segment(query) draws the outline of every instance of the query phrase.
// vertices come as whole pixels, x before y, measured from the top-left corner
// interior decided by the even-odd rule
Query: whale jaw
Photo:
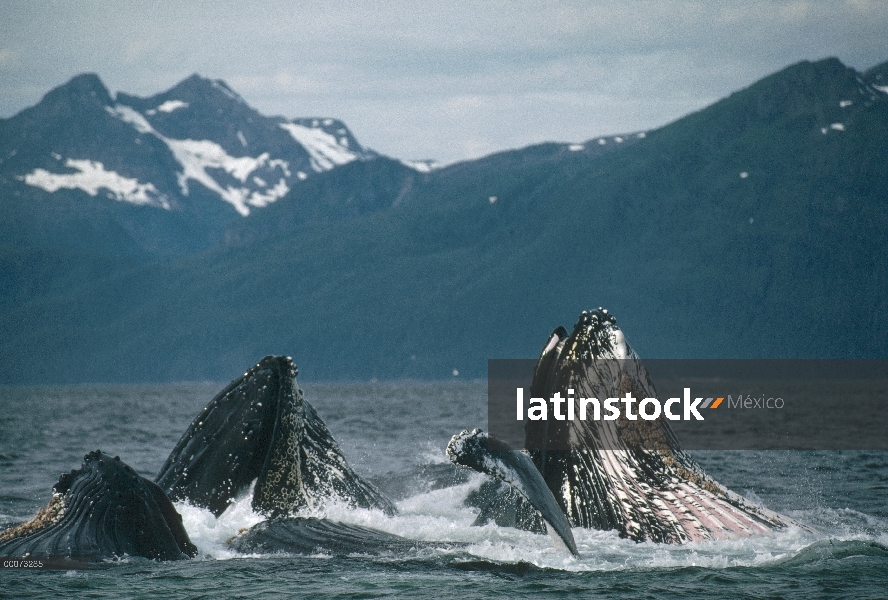
[[[304,398],[296,382],[297,368],[289,357],[267,356],[220,392],[193,421],[160,470],[155,481],[175,499],[187,501],[210,510],[218,517],[234,499],[255,483],[252,505],[256,512],[267,517],[287,516],[305,508],[317,507],[328,501],[341,501],[356,507],[380,509],[389,514],[395,513],[394,505],[377,490],[353,471],[321,418]]]
[[[117,457],[113,458],[99,451],[86,454],[81,468],[62,475],[55,487],[49,505],[28,522],[0,533],[0,555],[45,557],[54,556],[80,557],[97,560],[127,555],[162,560],[172,560],[193,557],[198,553],[183,527],[181,517],[160,487],[137,474]]]
[[[682,449],[667,420],[662,415],[653,421],[641,420],[630,421],[623,415],[615,421],[576,420],[552,423],[527,421],[525,443],[533,460],[573,526],[618,530],[622,536],[635,540],[672,543],[740,537],[764,533],[798,523],[755,504],[730,491],[705,474],[696,462]],[[648,372],[606,309],[583,311],[569,336],[564,328],[556,329],[541,352],[531,387],[533,396],[550,397],[557,391],[566,397],[568,390],[583,398],[621,398],[628,393],[637,398],[654,398],[658,395]]]

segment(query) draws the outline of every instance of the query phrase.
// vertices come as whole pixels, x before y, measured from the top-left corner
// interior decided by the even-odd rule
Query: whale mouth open
[[[54,487],[52,499],[33,519],[0,533],[0,555],[44,557],[63,556],[96,560],[129,555],[161,560],[172,560],[193,557],[197,552],[182,524],[182,519],[163,491],[154,483],[140,476],[117,457],[112,457],[97,450],[86,455],[81,468],[62,475]]]
[[[332,500],[363,508],[376,508],[393,515],[395,506],[373,486],[352,470],[336,442],[314,409],[304,398],[296,383],[297,368],[290,357],[267,356],[220,392],[193,421],[160,470],[156,482],[175,500],[182,500],[209,510],[218,517],[238,495],[255,483],[252,504],[254,511],[267,517],[288,516],[304,508],[313,508]]]
[[[430,545],[372,530],[298,515],[331,502],[395,514],[395,504],[351,469],[334,438],[296,384],[297,369],[289,357],[267,356],[220,392],[192,422],[160,470],[155,483],[142,478],[119,460],[97,451],[85,456],[82,468],[60,477],[49,505],[32,520],[0,533],[0,554],[100,558],[125,555],[162,559],[186,558],[197,554],[170,499],[181,500],[220,516],[237,497],[253,486],[252,510],[268,519],[231,541],[232,548],[248,551],[310,552],[321,546],[345,553],[370,549],[395,550]],[[786,517],[752,503],[715,482],[682,449],[665,418],[629,421],[623,416],[614,420],[526,420],[524,450],[513,450],[479,430],[455,435],[446,450],[453,463],[488,474],[504,485],[487,486],[487,503],[478,520],[509,509],[515,525],[538,529],[544,523],[556,543],[577,554],[571,527],[612,530],[632,540],[673,543],[749,536],[799,524]],[[606,309],[583,312],[570,334],[561,326],[550,335],[536,364],[529,392],[541,399],[570,391],[586,398],[618,398],[627,393],[640,398],[656,398],[656,390],[647,371]]]
[[[752,503],[711,479],[682,448],[664,416],[651,420],[630,420],[622,416],[615,420],[526,420],[525,425],[525,447],[531,460],[572,527],[619,531],[620,535],[634,540],[671,543],[743,537],[799,524],[789,518]],[[535,367],[529,395],[545,399],[557,394],[589,398],[620,398],[628,393],[637,398],[656,398],[655,386],[641,360],[628,344],[613,315],[603,308],[582,313],[570,334],[564,327],[557,327],[546,342]],[[497,519],[503,510],[505,490],[487,486],[481,500],[482,519]],[[533,529],[532,511],[511,507],[514,525]],[[482,472],[496,458],[490,455],[470,466]],[[512,498],[510,503],[525,503],[526,493]]]

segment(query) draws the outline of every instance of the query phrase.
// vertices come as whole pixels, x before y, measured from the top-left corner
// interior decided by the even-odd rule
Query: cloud
[[[157,94],[193,72],[225,80],[261,112],[295,117],[320,115],[344,118],[363,143],[396,157],[453,160],[478,152],[551,139],[574,141],[667,123],[799,60],[835,56],[861,70],[888,59],[884,39],[888,26],[888,3],[878,0],[623,0],[499,1],[461,0],[439,3],[268,0],[257,5],[241,1],[124,3],[94,1],[46,5],[18,0],[7,0],[0,36],[10,54],[0,54],[0,115],[8,116],[37,101],[42,94],[82,71],[97,71],[111,89],[142,95]]]
[[[5,69],[11,66],[15,58],[15,54],[14,51],[8,48],[0,48],[0,69]]]

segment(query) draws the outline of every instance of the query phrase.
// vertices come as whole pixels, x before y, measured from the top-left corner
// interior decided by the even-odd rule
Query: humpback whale
[[[231,502],[255,481],[252,508],[267,519],[228,541],[235,550],[247,552],[328,552],[339,553],[393,551],[455,544],[419,542],[367,528],[294,515],[301,509],[319,507],[333,499],[356,507],[380,509],[391,516],[396,511],[393,503],[351,469],[329,431],[296,384],[297,369],[290,357],[267,356],[220,392],[193,421],[161,469],[155,481],[173,498],[206,508],[219,517]],[[505,451],[487,471],[513,486],[541,513],[556,535],[573,554],[577,550],[566,519],[539,474],[527,457]],[[468,452],[478,440],[467,434],[457,451],[455,441],[447,449],[466,463],[479,452]]]
[[[188,558],[197,554],[171,501],[186,501],[220,516],[237,496],[253,487],[252,508],[267,519],[229,541],[234,549],[246,552],[314,552],[319,549],[335,553],[394,551],[455,544],[418,542],[371,529],[296,515],[331,501],[395,514],[395,504],[351,469],[327,427],[296,385],[297,368],[289,357],[267,356],[219,392],[192,422],[163,465],[154,483],[141,477],[119,460],[97,451],[86,455],[82,467],[60,477],[49,505],[28,522],[0,533],[0,555],[79,556],[96,559],[125,555],[162,559]],[[632,540],[674,543],[745,536],[798,524],[791,519],[752,503],[715,482],[683,450],[665,419],[628,421],[623,417],[614,421],[526,421],[524,451],[513,450],[479,430],[454,435],[446,451],[453,463],[491,475],[496,482],[484,484],[475,498],[482,503],[479,518],[541,531],[548,529],[554,540],[576,555],[571,527],[613,529]],[[561,326],[551,334],[535,366],[530,396],[544,398],[573,389],[578,397],[614,398],[630,393],[639,398],[657,397],[649,374],[608,312],[602,309],[582,313],[571,334]]]
[[[155,483],[138,476],[129,466],[98,451],[86,455],[82,468],[61,476],[54,489],[51,502],[30,521],[0,533],[0,555],[72,556],[96,559],[127,555],[166,560],[191,557],[197,554],[170,499],[209,509],[217,518],[238,495],[253,486],[252,508],[269,519],[232,539],[232,547],[246,551],[314,552],[319,549],[341,553],[406,549],[429,545],[366,528],[335,523],[322,519],[289,516],[301,509],[318,507],[329,501],[340,501],[355,507],[376,508],[390,515],[396,511],[393,503],[351,469],[334,438],[296,384],[297,368],[289,357],[267,356],[220,392],[193,421],[160,470]]]
[[[163,560],[172,560],[193,557],[197,552],[183,526],[181,517],[163,491],[154,483],[138,475],[118,457],[112,457],[97,450],[86,455],[81,468],[62,475],[54,486],[52,497],[48,505],[29,521],[0,533],[0,555],[44,557],[57,556],[79,557],[98,560],[127,555]]]
[[[325,554],[340,556],[359,554],[404,553],[426,548],[451,548],[466,545],[452,542],[429,542],[413,540],[367,527],[345,524],[312,517],[284,517],[263,521],[228,541],[229,545],[237,551],[245,553],[285,553],[308,554],[321,552]]]
[[[573,527],[617,530],[621,536],[634,540],[672,543],[741,537],[799,524],[793,520],[757,505],[736,494],[709,477],[681,447],[668,422],[662,416],[653,421],[641,420],[629,421],[623,416],[613,421],[527,420],[525,427],[525,445],[529,455]],[[655,386],[637,354],[629,346],[613,315],[603,308],[582,313],[570,334],[561,326],[550,335],[536,364],[530,390],[532,397],[548,398],[558,391],[566,398],[570,389],[579,397],[616,398],[629,393],[638,398],[656,397]],[[482,520],[501,516],[504,490],[488,482],[479,495]],[[510,515],[515,525],[530,529],[540,527],[533,513],[520,506],[524,499],[515,496],[508,501],[519,504]]]
[[[174,500],[181,500],[210,510],[216,517],[223,513],[234,498],[255,483],[252,506],[257,513],[270,518],[290,515],[304,508],[315,508],[333,499],[355,507],[379,509],[392,515],[396,510],[392,502],[352,470],[325,424],[305,399],[296,383],[297,369],[290,357],[267,356],[241,376],[234,380],[213,399],[193,421],[160,470],[155,482]]]

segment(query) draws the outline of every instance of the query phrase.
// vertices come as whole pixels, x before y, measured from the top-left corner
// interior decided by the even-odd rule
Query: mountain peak
[[[87,106],[92,105],[103,107],[112,104],[110,93],[97,74],[87,73],[76,76],[64,84],[52,90],[46,94],[41,102],[51,105],[76,105]]]
[[[206,211],[207,204],[222,200],[243,217],[278,200],[310,177],[354,161],[374,158],[377,154],[363,148],[340,120],[329,118],[285,119],[264,116],[250,106],[224,82],[193,74],[168,90],[145,99],[119,92],[113,100],[96,74],[82,74],[47,94],[41,103],[2,123],[5,128],[0,136],[0,184],[7,173],[19,188],[15,193],[33,197],[65,198],[75,203],[91,197],[101,203],[111,200],[137,205],[189,212],[188,218],[222,224],[233,215],[219,206]]]
[[[229,100],[233,100],[241,104],[246,104],[242,97],[230,88],[223,80],[206,78],[195,73],[180,82],[162,95],[172,97],[188,102],[195,101],[206,101],[212,98],[214,102],[222,100],[222,95]]]

